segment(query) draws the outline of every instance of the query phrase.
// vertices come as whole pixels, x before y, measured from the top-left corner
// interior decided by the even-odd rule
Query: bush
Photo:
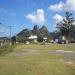
[[[0,49],[0,55],[4,55],[10,52],[12,52],[16,45],[10,45],[12,46],[8,45],[3,45],[5,46],[1,46]]]
[[[39,42],[43,42],[43,37],[42,36],[38,36],[37,41]]]

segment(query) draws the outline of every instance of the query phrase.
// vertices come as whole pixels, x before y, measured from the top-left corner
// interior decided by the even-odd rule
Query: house
[[[54,43],[58,43],[65,44],[69,43],[68,39],[64,36],[62,36],[54,38]]]
[[[9,43],[10,39],[6,37],[0,37],[0,46],[2,46],[8,43]]]
[[[32,42],[37,43],[37,36],[36,35],[32,35],[27,38]]]
[[[48,38],[47,37],[43,37],[43,41],[47,42]]]

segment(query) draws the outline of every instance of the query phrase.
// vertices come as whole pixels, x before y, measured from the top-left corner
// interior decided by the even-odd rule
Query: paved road
[[[68,57],[74,59],[75,59],[75,51],[72,51],[68,50],[70,51],[61,50],[58,50],[54,51],[49,51],[50,54],[54,54],[65,55],[63,56]]]

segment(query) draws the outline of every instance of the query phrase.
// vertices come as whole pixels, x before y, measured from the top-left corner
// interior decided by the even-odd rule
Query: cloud
[[[57,14],[53,16],[53,18],[56,22],[56,23],[63,20],[63,17],[61,15]]]
[[[51,5],[49,6],[49,10],[52,10],[57,12],[58,11],[64,11],[62,10],[66,11],[65,10],[71,11],[75,11],[75,0],[66,0],[65,4],[63,1],[62,3],[62,1],[57,4]]]
[[[75,0],[67,0],[65,6],[66,9],[68,10],[75,11]]]
[[[10,13],[10,16],[16,16],[16,13]]]
[[[33,22],[31,23],[38,24],[44,24],[45,23],[45,19],[44,10],[42,9],[36,9],[38,10],[34,13],[36,14],[28,14],[26,17],[26,18],[31,20]]]
[[[49,6],[49,9],[55,11],[61,11],[63,9],[64,5],[63,1],[62,3],[61,1],[60,3],[52,5]]]

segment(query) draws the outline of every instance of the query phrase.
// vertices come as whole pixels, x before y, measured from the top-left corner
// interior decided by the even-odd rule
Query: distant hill
[[[35,25],[32,30],[27,29],[23,29],[20,33],[19,32],[17,36],[27,37],[31,35],[40,35],[40,34],[44,35],[48,34],[49,31],[48,30],[46,26],[42,26],[40,29],[38,25]]]
[[[11,40],[7,37],[0,37],[0,40]]]
[[[57,38],[59,38],[60,34],[59,32],[54,31],[49,33],[49,37],[52,39]],[[73,40],[71,39],[75,40],[75,31],[71,31],[73,32],[70,32],[70,39]]]
[[[28,37],[33,34],[31,30],[27,29],[23,29],[17,36]]]

